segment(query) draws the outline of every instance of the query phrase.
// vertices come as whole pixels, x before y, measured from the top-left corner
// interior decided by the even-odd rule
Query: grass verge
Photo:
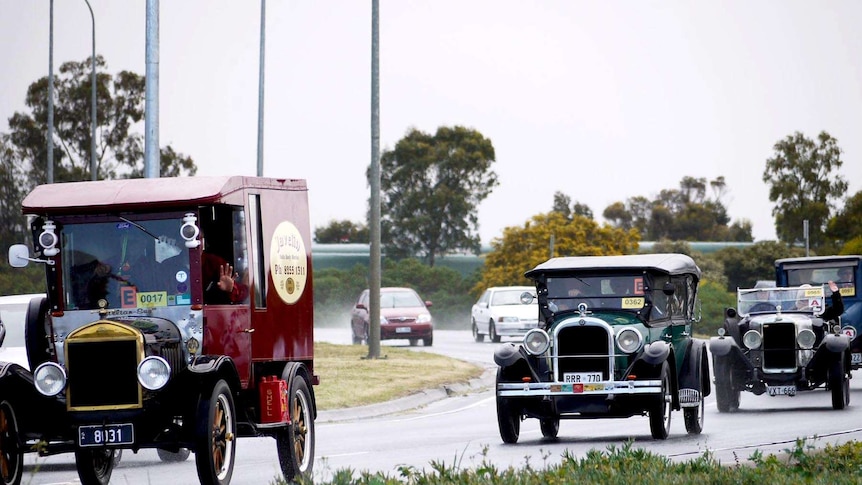
[[[314,388],[318,409],[325,410],[351,407],[383,402],[409,395],[423,390],[437,388],[443,385],[464,382],[482,375],[483,368],[474,364],[427,352],[421,352],[382,346],[380,359],[366,359],[368,352],[366,345],[338,345],[316,341],[314,345],[315,373],[320,376],[320,384]]]
[[[499,468],[487,458],[487,447],[480,465],[463,469],[457,464],[431,462],[429,472],[419,471],[411,467],[401,467],[397,476],[344,469],[336,471],[330,481],[317,481],[317,485],[447,485],[452,484],[477,485],[614,484],[662,485],[669,484],[831,484],[860,484],[862,471],[862,444],[853,441],[840,445],[827,445],[823,450],[817,450],[800,438],[793,449],[785,450],[786,457],[764,456],[757,451],[750,457],[751,465],[734,464],[727,466],[715,460],[710,454],[685,462],[677,463],[663,456],[632,446],[631,442],[619,447],[609,446],[605,451],[593,450],[580,459],[565,452],[559,463],[550,463],[548,453],[542,456],[543,466],[532,466],[528,456],[522,468]],[[537,451],[529,448],[525,454]],[[300,480],[303,485],[311,480]]]

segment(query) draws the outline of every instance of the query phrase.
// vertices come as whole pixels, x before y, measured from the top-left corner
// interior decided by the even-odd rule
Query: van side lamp
[[[197,239],[200,233],[200,229],[196,224],[197,219],[194,213],[186,213],[183,219],[183,224],[180,229],[180,235],[185,241],[185,246],[188,248],[197,248],[201,243],[199,239]]]
[[[59,254],[59,249],[55,247],[58,242],[58,238],[55,232],[56,226],[52,220],[46,220],[43,225],[43,230],[38,239],[39,244],[43,249],[43,253],[45,256],[52,257]]]

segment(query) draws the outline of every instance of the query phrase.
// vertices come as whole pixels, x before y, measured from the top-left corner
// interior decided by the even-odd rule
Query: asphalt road
[[[322,413],[317,424],[315,478],[327,481],[335,470],[349,468],[356,472],[364,470],[398,476],[402,467],[430,469],[432,461],[447,466],[470,467],[485,461],[501,467],[557,463],[565,452],[581,458],[589,450],[623,445],[632,439],[636,446],[679,460],[686,460],[708,451],[725,464],[747,459],[757,449],[769,454],[793,448],[797,438],[818,436],[812,443],[820,447],[828,443],[862,439],[862,379],[851,380],[851,404],[847,410],[832,411],[829,393],[821,390],[801,393],[794,397],[767,397],[743,393],[740,411],[732,414],[718,414],[713,396],[707,397],[704,433],[696,436],[686,435],[680,411],[673,414],[671,434],[667,441],[651,440],[647,418],[562,421],[558,441],[543,440],[536,419],[523,422],[519,444],[502,445],[497,428],[494,395],[487,379],[469,388],[461,388],[451,397],[439,399],[444,393],[431,393],[415,400],[348,411]],[[160,463],[154,451],[144,450],[137,454],[125,452],[121,463],[114,471],[112,484],[197,483],[193,456],[186,462],[178,464]],[[268,438],[238,440],[236,464],[232,484],[270,484],[279,474],[274,442]],[[432,348],[412,347],[417,351],[432,351],[475,362],[492,368],[492,354],[496,344],[474,342],[468,331],[438,331]],[[29,455],[23,483],[42,484],[77,483],[77,476],[71,456],[38,458]],[[315,339],[337,343],[349,343],[349,329],[316,329]],[[407,341],[386,341],[383,350],[390,345],[409,347]]]

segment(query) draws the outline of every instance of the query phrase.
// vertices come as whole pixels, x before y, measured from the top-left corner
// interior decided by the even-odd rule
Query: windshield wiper
[[[122,216],[118,216],[119,219],[130,224],[144,232],[148,235],[152,237],[156,240],[159,240],[158,236],[155,235],[150,232],[143,226]]]

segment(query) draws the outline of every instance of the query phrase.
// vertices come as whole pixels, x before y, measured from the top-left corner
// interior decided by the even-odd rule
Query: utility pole
[[[257,145],[257,177],[263,177],[263,149],[264,127],[264,87],[265,71],[264,67],[265,57],[265,21],[266,15],[265,10],[266,0],[261,0],[260,42],[259,80],[258,134]]]
[[[380,166],[379,75],[379,0],[372,0],[372,55],[371,84],[372,88],[371,99],[371,169],[370,192],[371,218],[369,226],[370,244],[370,277],[369,292],[370,318],[368,342],[369,348],[368,358],[380,358],[380,287],[381,283],[380,214]]]
[[[146,0],[146,67],[145,106],[145,137],[144,174],[145,178],[158,178],[160,174],[159,121],[158,115],[159,57],[159,0]]]
[[[54,1],[50,0],[49,31],[49,60],[48,93],[47,134],[47,162],[46,173],[47,183],[53,183],[54,173],[53,148],[53,135],[54,115],[53,110],[54,87],[53,64],[53,10]]]
[[[91,180],[97,180],[96,149],[97,104],[96,73],[96,48],[95,25],[94,13],[90,4],[89,0],[85,0],[91,15],[92,25],[92,46],[91,69],[91,147],[90,160]]]

